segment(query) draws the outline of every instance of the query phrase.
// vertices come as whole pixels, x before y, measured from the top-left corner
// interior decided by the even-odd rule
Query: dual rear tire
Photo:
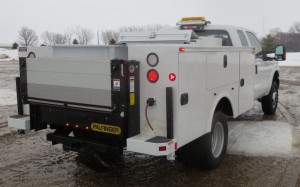
[[[205,135],[182,147],[176,152],[177,158],[180,162],[192,167],[199,167],[205,169],[215,169],[220,165],[224,158],[226,154],[228,139],[228,129],[227,120],[224,114],[220,111],[216,111],[213,117],[212,126],[211,132],[206,134]]]

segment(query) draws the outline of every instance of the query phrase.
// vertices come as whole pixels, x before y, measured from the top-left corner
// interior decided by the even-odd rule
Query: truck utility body
[[[252,32],[242,28],[210,25],[202,18],[198,18],[187,21],[183,19],[178,23],[178,27],[152,32],[124,33],[120,34],[118,46],[52,46],[19,48],[20,53],[20,78],[17,78],[18,103],[19,115],[9,117],[9,125],[23,129],[31,129],[40,130],[49,127],[56,130],[46,136],[53,144],[62,143],[65,149],[77,151],[95,151],[100,153],[121,154],[124,148],[130,151],[158,156],[166,155],[169,160],[175,159],[175,153],[180,161],[186,162],[189,154],[198,165],[197,157],[206,155],[203,161],[208,168],[214,168],[218,166],[226,153],[227,141],[227,123],[224,115],[236,117],[252,108],[256,99],[262,100],[264,112],[274,113],[277,105],[279,80],[278,63],[274,60],[266,61],[263,51],[258,41]],[[280,48],[276,59],[286,58],[280,55]],[[197,145],[202,145],[196,150]]]

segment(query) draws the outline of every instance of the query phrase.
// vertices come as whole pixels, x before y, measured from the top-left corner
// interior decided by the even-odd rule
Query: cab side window
[[[242,46],[249,46],[248,42],[245,35],[243,31],[239,30],[237,30],[238,35],[240,39]]]
[[[256,58],[263,58],[263,51],[262,46],[261,46],[259,41],[253,33],[247,31],[247,33],[246,31],[248,37],[250,41],[251,46],[255,47],[256,48],[255,55],[256,53]]]

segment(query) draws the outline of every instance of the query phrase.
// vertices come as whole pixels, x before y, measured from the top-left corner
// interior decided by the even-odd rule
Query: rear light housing
[[[150,69],[147,73],[147,78],[149,82],[154,83],[158,81],[159,77],[159,75],[157,71],[153,69]]]

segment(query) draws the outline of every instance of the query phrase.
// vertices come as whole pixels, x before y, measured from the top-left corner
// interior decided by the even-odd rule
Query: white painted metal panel
[[[206,52],[198,52],[194,53],[180,53],[179,58],[179,77],[178,75],[179,83],[179,101],[181,94],[188,93],[188,102],[185,106],[178,103],[178,112],[179,116],[178,125],[178,143],[179,147],[180,147],[199,137],[204,134],[205,130],[205,114],[206,116],[205,108],[206,76],[207,76],[206,67]]]
[[[149,43],[181,43],[190,42],[191,39],[195,39],[199,37],[196,34],[193,30],[158,30],[160,31],[153,32],[147,31],[149,32],[125,32],[120,34],[119,39],[119,43],[125,43],[129,44],[136,43],[144,43],[142,44]]]
[[[154,128],[160,136],[166,136],[166,87],[173,87],[173,107],[178,105],[179,100],[177,96],[178,91],[178,53],[179,45],[142,45],[132,46],[128,46],[129,54],[129,59],[140,61],[140,112],[141,134],[154,135],[147,124],[145,118],[145,112],[146,102],[148,98],[153,97],[157,99],[156,105],[149,107],[148,112],[148,116],[151,123]],[[147,64],[146,60],[148,53],[156,53],[159,58],[159,64],[155,67],[151,67]],[[159,80],[155,83],[150,83],[147,78],[147,73],[150,69],[154,69],[158,71],[159,75]],[[177,109],[174,107],[174,133],[176,137],[176,127],[178,116]],[[169,73],[175,73],[177,77],[176,81],[169,81]]]
[[[61,59],[71,59],[69,58],[76,59],[99,59],[103,60],[122,59],[127,60],[127,56],[128,52],[126,46],[103,45],[77,45],[73,46],[65,45],[59,45],[55,46],[51,46],[53,51],[53,53],[52,58]]]
[[[206,133],[211,132],[211,128],[213,116],[217,105],[222,98],[224,98],[228,99],[231,104],[233,111],[233,117],[237,117],[238,115],[238,96],[239,84],[237,83],[232,83],[234,84],[224,85],[224,86],[209,90],[206,91],[206,110],[205,108],[206,114]]]
[[[175,141],[173,140],[168,141],[170,142],[162,143],[156,143],[148,142],[146,141],[154,137],[153,136],[140,134],[133,137],[127,139],[127,150],[130,151],[157,156],[161,156],[168,155],[176,151],[175,148]],[[163,151],[159,151],[159,147],[161,146],[165,146],[167,150]]]
[[[253,108],[254,104],[254,78],[255,72],[254,53],[253,55],[251,51],[241,51],[240,54],[240,80],[244,78],[244,86],[240,85],[239,88],[239,114],[241,114],[247,111],[252,108]]]
[[[239,51],[225,52],[221,52],[215,51],[217,52],[209,52],[207,55],[207,89],[211,89],[234,83],[239,82]],[[227,57],[227,67],[224,67],[224,58],[225,54]]]

